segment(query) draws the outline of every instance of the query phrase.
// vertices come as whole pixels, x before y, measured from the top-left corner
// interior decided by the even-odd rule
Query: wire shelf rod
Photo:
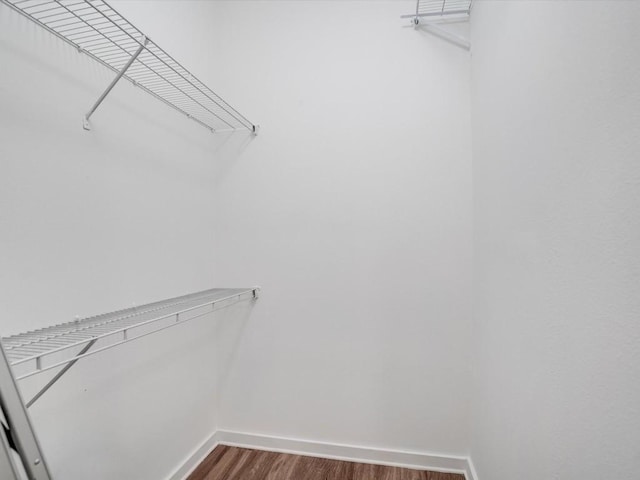
[[[98,321],[102,316],[106,317],[110,314],[86,318],[83,324],[79,320],[32,331],[19,335],[19,338],[13,337],[8,337],[3,339],[3,344],[8,345],[7,352],[16,349],[12,345],[20,346],[29,344],[40,341],[41,338],[49,339],[63,336],[66,338],[88,338],[81,331],[112,323],[145,314],[150,314],[168,308],[180,305],[204,295],[205,291],[200,293],[177,298],[181,300],[170,303],[157,302],[160,306],[154,306],[157,304],[149,304],[144,307],[136,307],[112,313],[116,315],[122,315],[108,320]],[[73,328],[69,330],[70,326],[77,325],[77,328]],[[43,337],[44,331],[47,334]],[[93,321],[98,323],[91,323]]]
[[[127,338],[123,338],[123,340],[117,342],[85,353],[79,354],[68,360],[58,362],[45,367],[41,367],[34,371],[17,377],[16,380],[18,381],[43,372],[76,362],[76,361],[102,352],[137,339],[143,338],[150,335],[173,327],[181,323],[199,318],[205,315],[213,313],[216,309],[197,315],[179,323],[171,324],[143,334]]]
[[[20,379],[69,363],[78,358],[78,354],[73,354],[70,349],[86,346],[90,342],[94,343],[99,340],[118,336],[122,338],[99,349],[91,350],[92,354],[120,344],[197,318],[244,299],[257,298],[259,287],[248,289],[213,289],[136,307],[65,323],[5,338],[1,340],[12,367],[36,361],[35,366],[21,376]],[[53,354],[64,354],[69,356],[60,362],[58,357],[53,359],[56,363],[45,366],[43,360]]]
[[[79,346],[91,339],[99,339],[113,334],[120,333],[124,330],[131,328],[131,325],[119,328],[114,330],[107,330],[107,333],[93,335],[93,334],[87,337],[80,337],[76,336],[77,341],[60,348],[54,349],[47,351],[48,354],[55,353],[68,348]],[[141,327],[153,322],[166,319],[181,313],[185,313],[194,309],[201,308],[210,304],[210,301],[175,313],[171,313],[154,318],[153,319],[141,322],[135,324],[136,327]],[[36,356],[32,356],[11,364],[17,364],[36,359]],[[86,327],[89,328],[100,328],[100,326],[96,327]]]
[[[122,327],[80,343],[65,346],[64,349],[81,346],[115,334],[121,334],[123,339],[97,349],[93,349],[89,352],[75,355],[67,359],[43,367],[42,362],[43,354],[11,362],[12,366],[31,361],[36,361],[36,368],[18,377],[17,381],[42,372],[59,367],[117,346],[187,322],[201,317],[245,299],[257,299],[259,287],[255,287],[251,289],[241,290],[236,293],[213,299],[208,300],[207,303],[202,303],[138,323],[133,326]],[[139,327],[148,326],[175,316],[178,320],[139,334],[131,334],[131,329]],[[185,318],[181,318],[182,314],[206,307],[210,305],[211,309]],[[46,354],[54,353],[53,349]]]

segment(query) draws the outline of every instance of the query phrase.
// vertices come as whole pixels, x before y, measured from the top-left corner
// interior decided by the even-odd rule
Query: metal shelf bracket
[[[140,45],[136,51],[116,76],[84,117],[83,120],[83,128],[86,130],[92,130],[89,121],[90,118],[98,107],[100,105],[133,63],[146,47],[148,40],[146,36],[143,36],[140,42]]]
[[[78,361],[78,359],[74,359],[63,367],[53,378],[34,395],[32,399],[25,404],[28,409],[48,390]],[[95,344],[97,340],[95,338],[85,345],[77,355],[83,355]]]

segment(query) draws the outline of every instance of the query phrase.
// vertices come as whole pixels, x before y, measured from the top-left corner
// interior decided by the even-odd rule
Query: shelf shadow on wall
[[[238,357],[238,353],[242,342],[242,336],[245,331],[254,307],[254,302],[241,302],[225,309],[219,319],[217,319],[215,336],[217,341],[218,359],[218,393],[217,397],[220,401],[221,395],[225,392]]]
[[[423,36],[433,39],[434,37],[456,47],[469,51],[471,47],[469,39],[462,35],[462,34],[452,30],[451,26],[456,24],[451,23],[443,25],[437,24],[428,24],[424,23],[417,25],[406,25],[402,28],[411,28],[413,29]]]

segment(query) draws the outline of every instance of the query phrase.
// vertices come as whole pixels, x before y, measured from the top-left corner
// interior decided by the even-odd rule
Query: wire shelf
[[[6,356],[13,370],[19,367],[17,381],[44,371],[69,364],[79,359],[162,330],[181,324],[243,300],[258,298],[259,287],[247,289],[213,289],[100,315],[94,316],[7,337],[1,339]],[[86,352],[95,342],[108,337],[111,343]]]
[[[158,99],[214,132],[246,130],[256,133],[257,127],[220,97],[138,29],[103,0],[0,0],[57,36],[112,70],[119,73],[125,70],[124,77]]]
[[[472,4],[472,0],[417,0],[415,14],[405,15],[402,18],[432,17],[463,16],[469,16]]]

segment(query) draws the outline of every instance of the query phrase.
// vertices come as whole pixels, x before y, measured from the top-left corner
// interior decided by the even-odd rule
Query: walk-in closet
[[[640,0],[0,0],[0,480],[636,480],[640,467]]]

